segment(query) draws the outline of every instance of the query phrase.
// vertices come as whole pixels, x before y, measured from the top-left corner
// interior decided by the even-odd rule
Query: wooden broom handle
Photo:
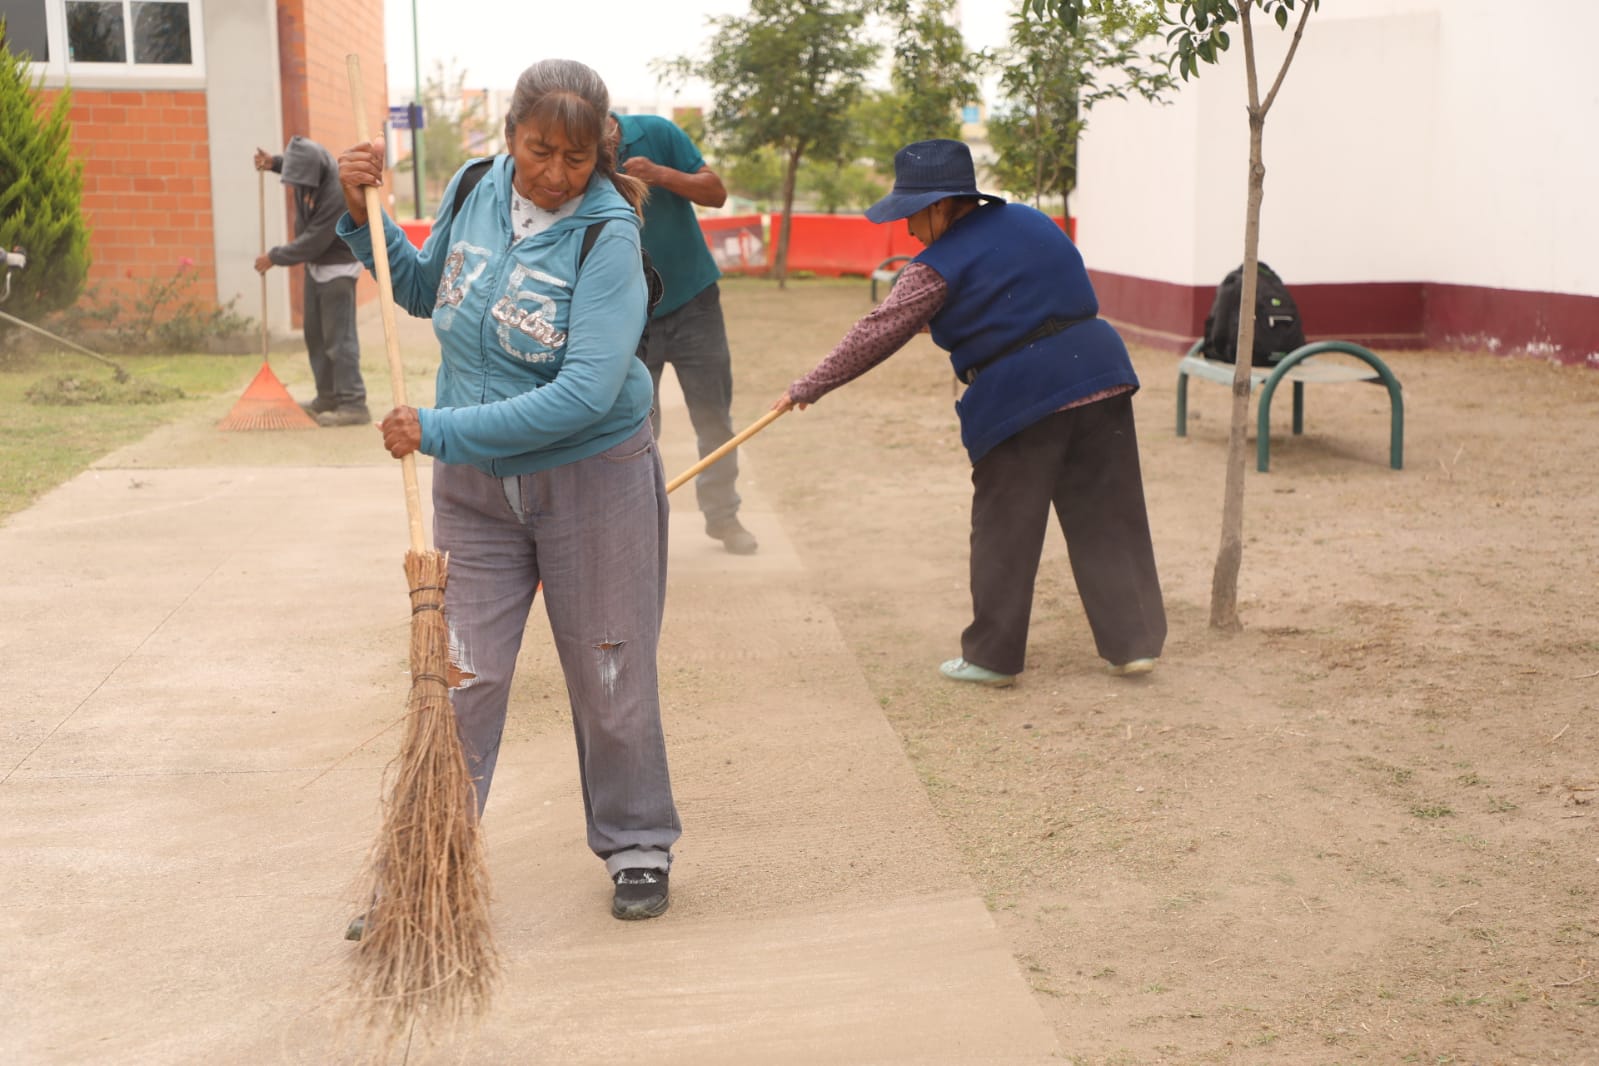
[[[368,185],[363,188],[378,289],[394,407],[407,406],[404,384],[404,373],[398,340],[385,228],[377,187]],[[414,451],[401,459],[409,529],[411,550],[420,553],[427,549]],[[347,54],[348,74],[358,142],[370,141],[358,54]]]
[[[754,423],[733,437],[688,469],[667,483],[666,490],[668,494],[706,469],[764,428],[785,412],[775,409],[769,411]]]

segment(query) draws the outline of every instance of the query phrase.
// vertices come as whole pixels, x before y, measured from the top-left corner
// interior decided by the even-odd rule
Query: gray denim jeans
[[[698,457],[703,458],[734,436],[730,411],[733,387],[730,355],[718,285],[713,283],[672,313],[650,321],[645,332],[644,361],[655,385],[656,402],[650,418],[657,437],[661,429],[659,385],[665,365],[670,362],[675,371],[695,434]],[[696,501],[709,530],[736,516],[741,502],[735,488],[738,456],[736,450],[695,478]]]
[[[356,277],[338,278],[325,282],[314,281],[307,270],[305,274],[303,331],[318,399],[331,402],[339,407],[360,407],[366,403],[366,391],[360,365],[360,354],[357,330]]]
[[[681,828],[670,785],[658,690],[657,651],[665,598],[668,508],[660,460],[649,425],[642,425],[629,439],[597,455],[542,472],[503,479],[469,466],[435,462],[433,473],[434,530],[437,549],[450,553],[445,608],[455,662],[472,677],[451,692],[459,732],[477,788],[480,814],[487,801],[505,724],[512,676],[530,609],[540,582],[570,701],[590,847],[612,873],[631,868],[668,869]]]

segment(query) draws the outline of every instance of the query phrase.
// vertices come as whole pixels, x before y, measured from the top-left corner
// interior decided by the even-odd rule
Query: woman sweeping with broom
[[[665,596],[668,510],[663,471],[648,421],[653,392],[649,372],[634,354],[646,320],[647,292],[639,240],[644,184],[619,172],[602,130],[609,111],[608,90],[594,70],[571,60],[544,60],[527,69],[517,81],[504,127],[509,154],[495,158],[455,211],[459,172],[446,191],[431,236],[418,252],[391,219],[381,219],[396,303],[417,317],[431,318],[441,349],[434,408],[396,407],[380,423],[384,446],[396,459],[416,451],[433,457],[434,543],[450,558],[444,610],[461,679],[450,692],[481,815],[495,770],[514,667],[530,608],[540,584],[570,698],[590,847],[604,862],[613,883],[612,915],[623,920],[655,917],[667,910],[670,850],[681,831],[670,785],[657,686],[657,648]],[[382,183],[384,147],[380,140],[354,146],[339,158],[347,211],[338,231],[364,264],[373,266],[372,239],[362,188]]]
[[[880,363],[926,326],[968,388],[956,405],[963,443],[974,466],[970,571],[973,620],[961,636],[961,655],[940,665],[941,674],[955,682],[1010,687],[1023,670],[1034,585],[1051,505],[1065,535],[1074,576],[1099,653],[1118,677],[1148,673],[1161,652],[1167,628],[1145,506],[1131,399],[1139,384],[1125,347],[1114,328],[1102,319],[1082,256],[1054,222],[1034,209],[978,192],[970,150],[961,142],[940,139],[915,142],[896,153],[894,189],[865,213],[875,223],[906,219],[910,234],[926,249],[906,266],[885,301],[853,327],[827,358],[783,393],[772,410],[801,409]]]

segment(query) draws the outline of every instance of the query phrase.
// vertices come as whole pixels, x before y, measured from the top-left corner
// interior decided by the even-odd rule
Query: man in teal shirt
[[[665,364],[672,363],[686,402],[701,458],[734,436],[730,413],[732,390],[731,362],[718,285],[720,274],[700,228],[694,206],[721,207],[728,195],[720,178],[706,163],[693,141],[673,122],[655,115],[613,115],[618,168],[652,187],[644,211],[643,245],[664,282],[664,294],[646,329],[643,355],[657,392],[651,425],[660,436],[659,384]],[[709,535],[737,555],[756,552],[757,540],[738,520],[737,455],[735,450],[696,478],[696,497]]]

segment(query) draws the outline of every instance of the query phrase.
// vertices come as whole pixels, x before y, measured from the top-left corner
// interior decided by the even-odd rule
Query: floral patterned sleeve
[[[828,392],[858,377],[893,354],[926,326],[942,307],[947,293],[945,281],[935,270],[921,263],[910,262],[903,268],[888,295],[875,309],[855,324],[821,363],[789,387],[788,396],[796,403],[813,403]]]

